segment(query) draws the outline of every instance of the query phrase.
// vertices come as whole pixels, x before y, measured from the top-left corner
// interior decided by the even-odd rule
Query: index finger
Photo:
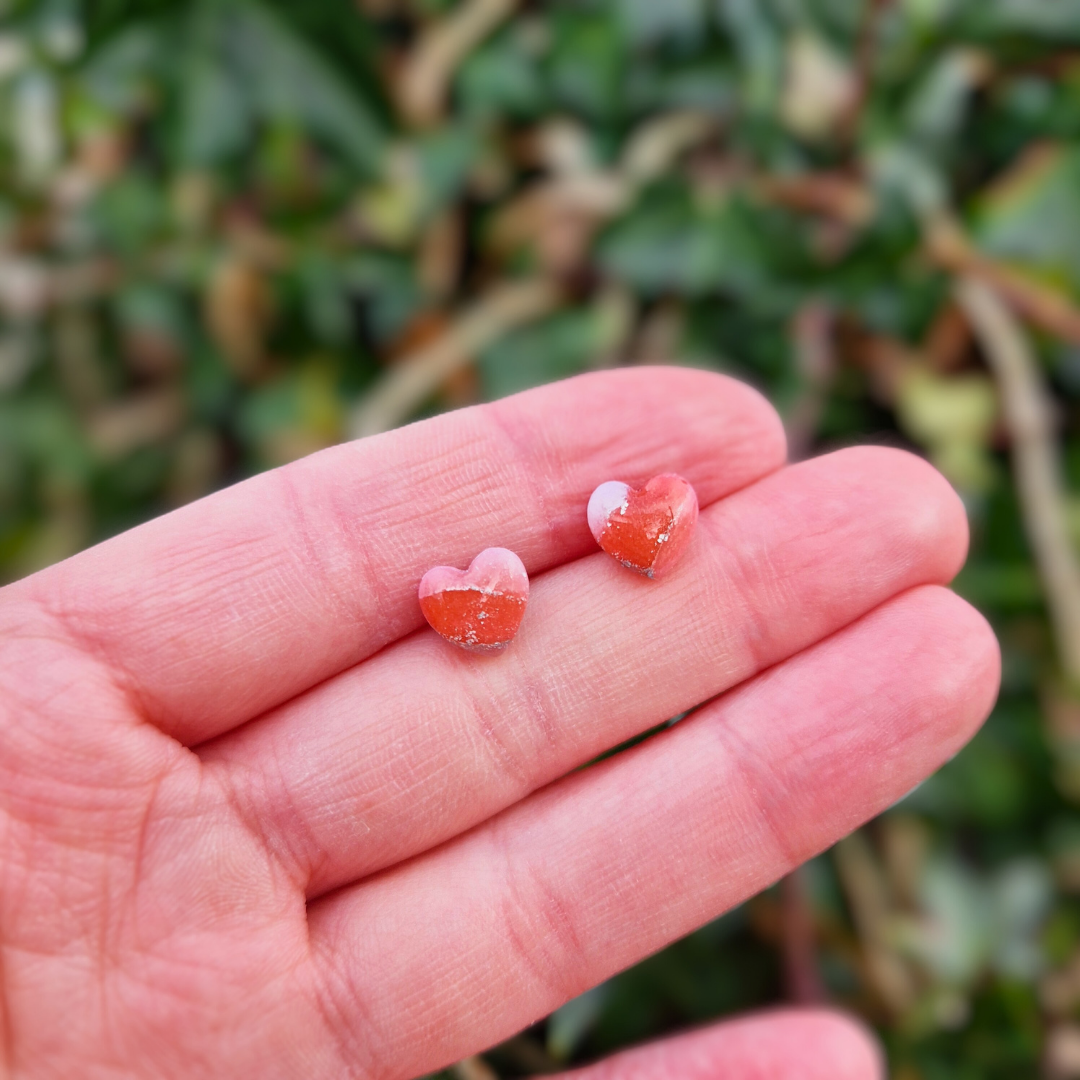
[[[774,411],[756,391],[721,375],[669,367],[596,373],[336,448],[252,479],[123,535],[13,587],[38,601],[70,635],[100,656],[124,678],[144,717],[185,743],[195,744],[233,728],[347,668],[422,625],[415,589],[424,571],[439,563],[462,566],[488,545],[514,548],[532,573],[581,556],[595,547],[586,525],[585,504],[595,486],[611,478],[638,481],[659,472],[678,471],[694,484],[706,505],[780,467],[785,455],[782,427]]]

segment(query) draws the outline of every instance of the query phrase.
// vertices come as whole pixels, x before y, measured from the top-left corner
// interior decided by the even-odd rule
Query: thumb
[[[883,1080],[885,1072],[882,1054],[871,1034],[856,1021],[832,1011],[816,1010],[782,1010],[740,1018],[682,1036],[623,1052],[598,1064],[560,1076],[560,1080]]]

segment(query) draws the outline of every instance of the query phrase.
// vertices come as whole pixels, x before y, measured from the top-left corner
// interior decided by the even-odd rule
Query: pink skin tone
[[[971,738],[996,696],[999,654],[986,622],[945,588],[966,554],[965,514],[949,486],[923,462],[893,450],[849,450],[785,470],[780,421],[757,394],[722,376],[669,368],[599,373],[326,452],[220,493],[0,592],[0,1059],[11,1077],[413,1077],[489,1046],[751,895],[901,797]],[[779,1013],[741,1020],[619,1057],[581,1075],[591,1080],[678,1077],[694,1080],[880,1080],[880,1061],[862,1030],[826,1013]],[[519,553],[532,578],[528,618],[505,654],[477,659],[424,630],[415,585],[433,563],[462,566],[492,542]],[[681,473],[702,503],[695,541],[661,585],[628,573],[595,548],[582,508],[605,478]],[[586,771],[570,772],[600,750],[706,699],[710,703],[668,733]]]
[[[866,1031],[851,1021],[828,1012],[812,1010],[798,1011],[787,1010],[734,1020],[704,1032],[696,1032],[658,1044],[625,1052],[599,1065],[565,1075],[565,1080],[782,1080],[867,1080],[884,1076],[880,1055]],[[802,1051],[797,1061],[792,1053],[793,1045]]]

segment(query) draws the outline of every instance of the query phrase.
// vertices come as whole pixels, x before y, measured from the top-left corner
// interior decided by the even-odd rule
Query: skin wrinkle
[[[128,903],[134,926],[137,921],[136,913],[140,895],[140,884],[144,876],[147,845],[147,837],[158,797],[167,775],[164,771],[160,776],[154,779],[145,801],[145,807],[139,823],[131,867],[132,886]]]
[[[312,939],[312,988],[316,1006],[349,1080],[396,1080],[397,1074],[392,1066],[382,1063],[392,1061],[392,1051],[381,1047],[382,1040],[373,1038],[378,1028],[371,1005],[359,991],[360,980],[351,976],[340,967],[341,960],[337,950],[327,949],[320,951],[316,941]]]
[[[527,479],[529,490],[547,528],[549,541],[553,547],[558,546],[559,530],[556,521],[549,508],[546,496],[547,489],[557,490],[556,479],[559,470],[551,468],[544,452],[546,440],[539,438],[535,426],[529,425],[528,439],[523,439],[516,429],[517,425],[526,426],[526,421],[519,419],[516,425],[503,415],[503,410],[497,406],[487,414],[491,425],[512,452],[522,473]]]
[[[284,842],[278,831],[272,834],[258,813],[254,812],[249,800],[241,795],[236,776],[229,776],[223,770],[215,769],[211,763],[203,765],[219,788],[225,801],[232,810],[235,817],[258,849],[274,860],[288,881],[302,893],[306,892],[313,871],[310,859],[301,859],[292,849],[292,845]],[[310,851],[319,851],[312,836],[308,834],[307,844]],[[256,783],[265,783],[264,774],[252,774]],[[291,831],[287,834],[292,838],[295,832]],[[286,797],[291,807],[291,796]]]
[[[586,953],[567,906],[533,860],[515,848],[502,822],[495,821],[489,831],[489,847],[501,869],[498,875],[505,884],[498,901],[500,922],[505,932],[505,940],[522,967],[533,976],[546,993],[546,1000],[558,1006],[583,988],[569,983],[564,972],[584,969]],[[531,913],[527,921],[522,918],[523,913]]]
[[[738,613],[736,618],[728,620],[728,625],[737,628],[735,634],[724,633],[724,654],[731,659],[719,661],[733,674],[745,670],[747,665],[753,671],[761,671],[774,664],[775,636],[768,624],[761,621],[758,605],[763,590],[754,580],[761,572],[762,565],[770,562],[768,554],[760,549],[749,555],[745,546],[733,541],[727,528],[729,522],[702,515],[698,525],[718,549],[725,550],[734,558],[725,562],[722,580],[725,586],[725,601]],[[772,595],[786,601],[797,600],[789,591],[786,596],[779,590],[772,590]],[[774,608],[781,611],[786,604]]]
[[[544,687],[542,680],[534,678],[522,667],[518,681],[519,688],[518,698],[524,705],[524,712],[528,716],[532,730],[539,732],[542,737],[543,747],[549,753],[556,751],[559,743],[559,727],[555,719],[557,712],[553,705],[549,694]],[[536,782],[534,773],[532,783]]]
[[[381,620],[385,615],[378,587],[378,578],[374,572],[365,545],[354,545],[345,524],[339,517],[335,503],[330,500],[331,513],[320,515],[317,532],[313,527],[310,512],[300,497],[297,485],[299,478],[293,470],[283,469],[273,474],[282,494],[282,506],[292,534],[300,543],[288,551],[298,564],[295,580],[309,598],[329,605],[328,617],[338,619],[345,625],[358,623],[355,611],[343,602],[336,575],[331,568],[332,558],[326,551],[348,555],[353,548],[358,559],[345,558],[351,576],[357,576],[365,583],[363,592],[372,597]]]
[[[91,633],[85,633],[63,608],[56,610],[52,609],[43,595],[38,597],[39,611],[59,630],[59,638],[45,636],[45,642],[67,645],[92,664],[97,675],[105,678],[128,708],[127,712],[135,721],[137,726],[148,725],[150,714],[145,700],[133,676],[110,656],[99,640]],[[35,710],[48,713],[49,698],[33,702]],[[62,686],[52,691],[57,697],[71,690],[72,686]],[[125,709],[119,708],[114,711],[118,719],[125,718]]]
[[[782,823],[774,813],[773,806],[783,801],[773,797],[771,784],[763,770],[753,768],[751,761],[750,745],[733,729],[719,723],[715,728],[717,739],[724,747],[727,758],[739,779],[747,801],[754,809],[757,820],[764,825],[767,835],[779,856],[781,868],[776,874],[777,878],[790,869],[801,864],[809,856],[789,841]]]
[[[531,756],[516,751],[500,731],[508,717],[512,722],[518,719],[514,710],[501,709],[497,696],[487,702],[483,693],[474,693],[469,676],[459,677],[458,688],[461,699],[472,718],[472,731],[479,736],[478,742],[484,749],[497,774],[501,774],[508,782],[509,792],[523,794],[529,790],[533,779],[527,762]],[[520,746],[520,742],[515,737],[514,742]]]

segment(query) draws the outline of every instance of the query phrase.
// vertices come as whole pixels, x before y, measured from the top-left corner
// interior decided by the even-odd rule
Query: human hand
[[[747,898],[894,802],[960,748],[987,714],[998,687],[998,650],[984,620],[945,588],[966,554],[966,515],[950,487],[923,461],[893,450],[855,448],[787,469],[779,420],[755,392],[720,376],[673,368],[596,374],[324,452],[191,505],[0,591],[0,1038],[11,1077],[408,1077],[436,1069],[506,1037],[591,986]],[[864,1036],[829,1015],[779,1014],[726,1026],[606,1064],[596,1076],[871,1080],[879,1068]],[[584,506],[597,483],[677,470],[695,484],[703,509],[692,547],[665,581],[642,580],[594,549]],[[464,565],[487,545],[516,549],[534,577],[529,607],[514,645],[494,659],[456,651],[423,627],[415,587],[432,564]],[[630,751],[575,773],[599,753],[707,700],[692,717]]]

